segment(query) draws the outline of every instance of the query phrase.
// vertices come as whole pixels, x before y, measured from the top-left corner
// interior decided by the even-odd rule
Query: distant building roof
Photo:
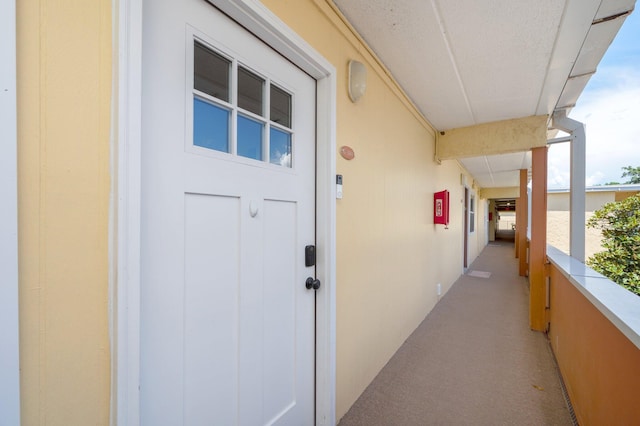
[[[591,186],[586,188],[586,192],[633,192],[635,191],[640,192],[640,184],[622,184],[620,185],[609,185]],[[566,193],[570,192],[570,189],[563,188],[559,189],[548,189],[547,193]]]

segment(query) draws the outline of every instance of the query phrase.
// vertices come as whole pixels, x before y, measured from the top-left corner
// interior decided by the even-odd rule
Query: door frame
[[[16,0],[9,0],[0,5],[0,72],[0,126],[3,130],[3,140],[0,144],[0,191],[3,207],[0,211],[0,257],[2,265],[0,275],[0,338],[3,344],[0,353],[0,412],[7,424],[20,424],[19,323],[18,233],[18,166],[17,149],[18,145],[17,132],[17,91]]]
[[[143,0],[115,0],[113,4],[113,35],[118,47],[114,49],[114,90],[112,136],[112,184],[110,234],[111,363],[111,424],[132,426],[140,424],[140,402],[139,395],[140,373],[140,269],[141,243],[140,239],[141,201],[141,105]],[[336,169],[336,71],[334,66],[269,10],[257,0],[207,0],[254,34],[316,80],[316,234],[317,258],[316,275],[322,282],[321,290],[316,293],[316,361],[315,404],[317,425],[335,424],[336,349],[336,189],[334,184]]]
[[[465,272],[468,267],[468,257],[469,237],[470,231],[469,233],[470,210],[469,212],[470,196],[470,190],[468,186],[464,185],[463,190],[464,197],[463,206],[463,268]]]

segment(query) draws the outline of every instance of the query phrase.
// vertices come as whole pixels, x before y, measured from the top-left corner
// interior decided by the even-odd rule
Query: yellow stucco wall
[[[112,66],[111,1],[103,0],[81,2],[37,0],[18,2],[18,63],[20,328],[22,418],[25,425],[105,425],[109,423],[110,399],[109,295],[109,173]],[[391,78],[329,4],[322,0],[265,0],[265,4],[337,68],[337,146],[350,145],[357,155],[351,162],[337,157],[337,172],[344,176],[344,198],[337,201],[337,416],[341,417],[437,301],[437,283],[445,293],[462,271],[464,189],[459,175],[466,172],[454,161],[434,162],[435,134]],[[362,60],[369,72],[367,94],[355,105],[347,98],[347,64],[350,59]],[[433,193],[445,189],[451,192],[450,227],[433,224]],[[469,264],[484,245],[484,203],[477,195],[476,232],[469,236]]]
[[[438,165],[434,162],[434,131],[419,115],[357,37],[324,0],[289,1],[267,0],[265,4],[337,68],[337,148],[347,144],[355,150],[355,159],[348,161],[338,155],[336,172],[344,176],[344,198],[337,201],[337,418],[341,418],[388,360],[437,302],[436,285],[441,282],[444,293],[462,272],[463,189],[460,183],[461,168],[454,160]],[[347,91],[347,63],[352,59],[363,62],[368,69],[367,92],[356,105],[350,101]],[[433,224],[433,193],[445,189],[451,191],[451,223],[448,229]],[[470,262],[477,253],[479,230],[470,237]]]
[[[109,423],[110,363],[108,329],[108,250],[110,99],[111,91],[111,3],[107,0],[76,1],[25,0],[17,2],[19,230],[21,409],[22,425],[105,425]]]
[[[520,187],[504,187],[502,188],[484,188],[480,190],[480,195],[484,198],[488,199],[511,198],[518,198],[520,195]]]

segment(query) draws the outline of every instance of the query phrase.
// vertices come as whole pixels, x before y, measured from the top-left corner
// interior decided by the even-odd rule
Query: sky
[[[640,167],[640,7],[627,18],[599,65],[596,74],[592,76],[577,102],[576,107],[570,112],[569,117],[585,123],[586,135],[586,185],[590,186],[614,182],[626,182],[621,176],[623,166]],[[549,148],[548,165],[548,188],[569,188],[569,143],[554,144]]]

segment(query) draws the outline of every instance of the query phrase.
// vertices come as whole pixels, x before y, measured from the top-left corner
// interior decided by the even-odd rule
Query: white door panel
[[[314,292],[305,288],[306,277],[314,275],[314,267],[305,267],[304,246],[315,242],[315,81],[203,0],[169,1],[144,2],[143,58],[141,283],[141,422],[146,425],[199,425],[312,424],[314,420]],[[263,126],[265,162],[236,155],[234,147],[229,153],[194,145],[194,96],[202,96],[208,104],[228,112],[232,141],[239,132],[238,114],[247,115]],[[271,102],[268,88],[271,84],[290,96],[291,122],[271,122],[267,107],[261,117],[237,108],[237,67],[244,67],[264,81],[264,106]],[[194,90],[194,45],[196,41],[230,61],[229,99],[217,100]],[[290,134],[292,167],[269,163],[268,128]]]
[[[239,224],[240,198],[192,194],[187,194],[185,198],[185,269],[184,292],[185,301],[184,326],[184,376],[185,424],[199,424],[198,419],[215,419],[222,424],[233,424],[237,411],[238,379],[236,373],[238,366],[238,328],[240,275],[238,270],[240,241]],[[218,286],[216,282],[224,282],[227,286]],[[215,244],[220,240],[225,241],[225,245]],[[211,331],[202,334],[203,328]]]

